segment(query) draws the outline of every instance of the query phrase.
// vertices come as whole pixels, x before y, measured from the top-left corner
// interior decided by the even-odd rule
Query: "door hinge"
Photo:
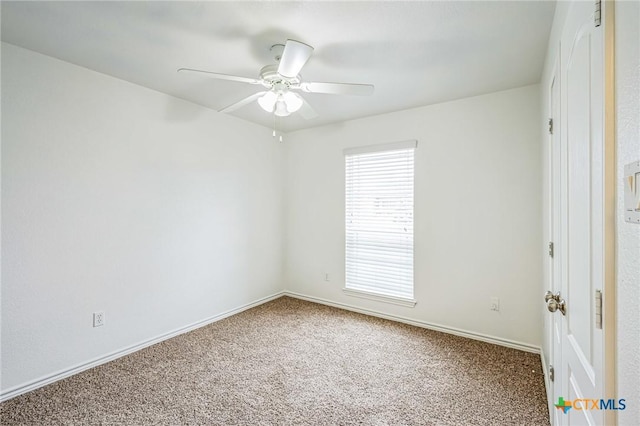
[[[602,329],[602,294],[601,290],[596,290],[595,293],[595,325],[597,329]]]
[[[594,19],[595,27],[599,27],[601,24],[601,0],[595,0],[595,6]]]
[[[548,120],[548,130],[549,134],[553,134],[553,120],[554,119],[550,118]]]
[[[554,244],[553,242],[549,242],[548,245],[548,254],[552,259],[554,256]]]
[[[549,374],[548,372],[549,379],[552,383],[554,381],[555,375],[555,371],[553,365],[549,365]]]

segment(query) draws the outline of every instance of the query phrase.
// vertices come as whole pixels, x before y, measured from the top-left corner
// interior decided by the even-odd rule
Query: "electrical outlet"
[[[490,310],[498,312],[500,309],[500,303],[499,298],[495,297],[492,297],[490,300]]]
[[[324,279],[327,283],[328,282],[330,281],[330,277],[329,273],[325,273]]]
[[[105,313],[101,311],[99,312],[94,312],[93,315],[93,327],[97,327],[102,326],[105,324]]]

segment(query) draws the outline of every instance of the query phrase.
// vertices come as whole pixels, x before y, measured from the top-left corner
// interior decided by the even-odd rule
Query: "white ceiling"
[[[556,2],[538,1],[360,2],[164,2],[14,2],[2,1],[2,40],[26,48],[218,110],[260,90],[259,86],[176,73],[181,66],[256,78],[261,67],[274,61],[270,46],[290,38],[315,46],[314,54],[301,73],[303,80],[375,84],[375,94],[369,97],[302,94],[320,115],[308,121],[294,115],[279,119],[278,128],[288,131],[431,104],[535,83],[539,81]],[[267,126],[273,126],[273,117],[254,103],[232,113],[237,117]]]

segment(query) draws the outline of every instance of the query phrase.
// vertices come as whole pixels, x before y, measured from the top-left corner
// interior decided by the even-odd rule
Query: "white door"
[[[571,6],[561,40],[561,174],[560,179],[561,199],[560,210],[561,248],[560,252],[561,272],[560,298],[567,304],[564,315],[559,308],[553,315],[560,319],[560,364],[556,366],[558,390],[565,401],[605,398],[603,382],[604,343],[602,328],[597,324],[596,295],[604,290],[604,135],[603,131],[604,95],[604,74],[603,27],[594,23],[595,10],[593,2],[576,1]],[[557,409],[558,425],[604,424],[604,411],[592,409],[591,403],[581,402],[564,412]]]

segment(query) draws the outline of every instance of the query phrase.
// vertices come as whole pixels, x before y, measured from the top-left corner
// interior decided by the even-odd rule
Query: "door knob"
[[[544,297],[545,303],[547,303],[551,300],[556,300],[554,301],[559,302],[561,298],[560,297],[560,292],[558,292],[555,294],[551,291],[547,291]]]
[[[544,296],[545,303],[547,303],[551,300],[555,298],[555,297],[552,291],[547,291]]]
[[[554,296],[553,298],[549,299],[547,303],[547,307],[550,312],[555,312],[559,309],[562,314],[562,315],[566,315],[566,304],[565,300],[558,297],[558,301]]]

